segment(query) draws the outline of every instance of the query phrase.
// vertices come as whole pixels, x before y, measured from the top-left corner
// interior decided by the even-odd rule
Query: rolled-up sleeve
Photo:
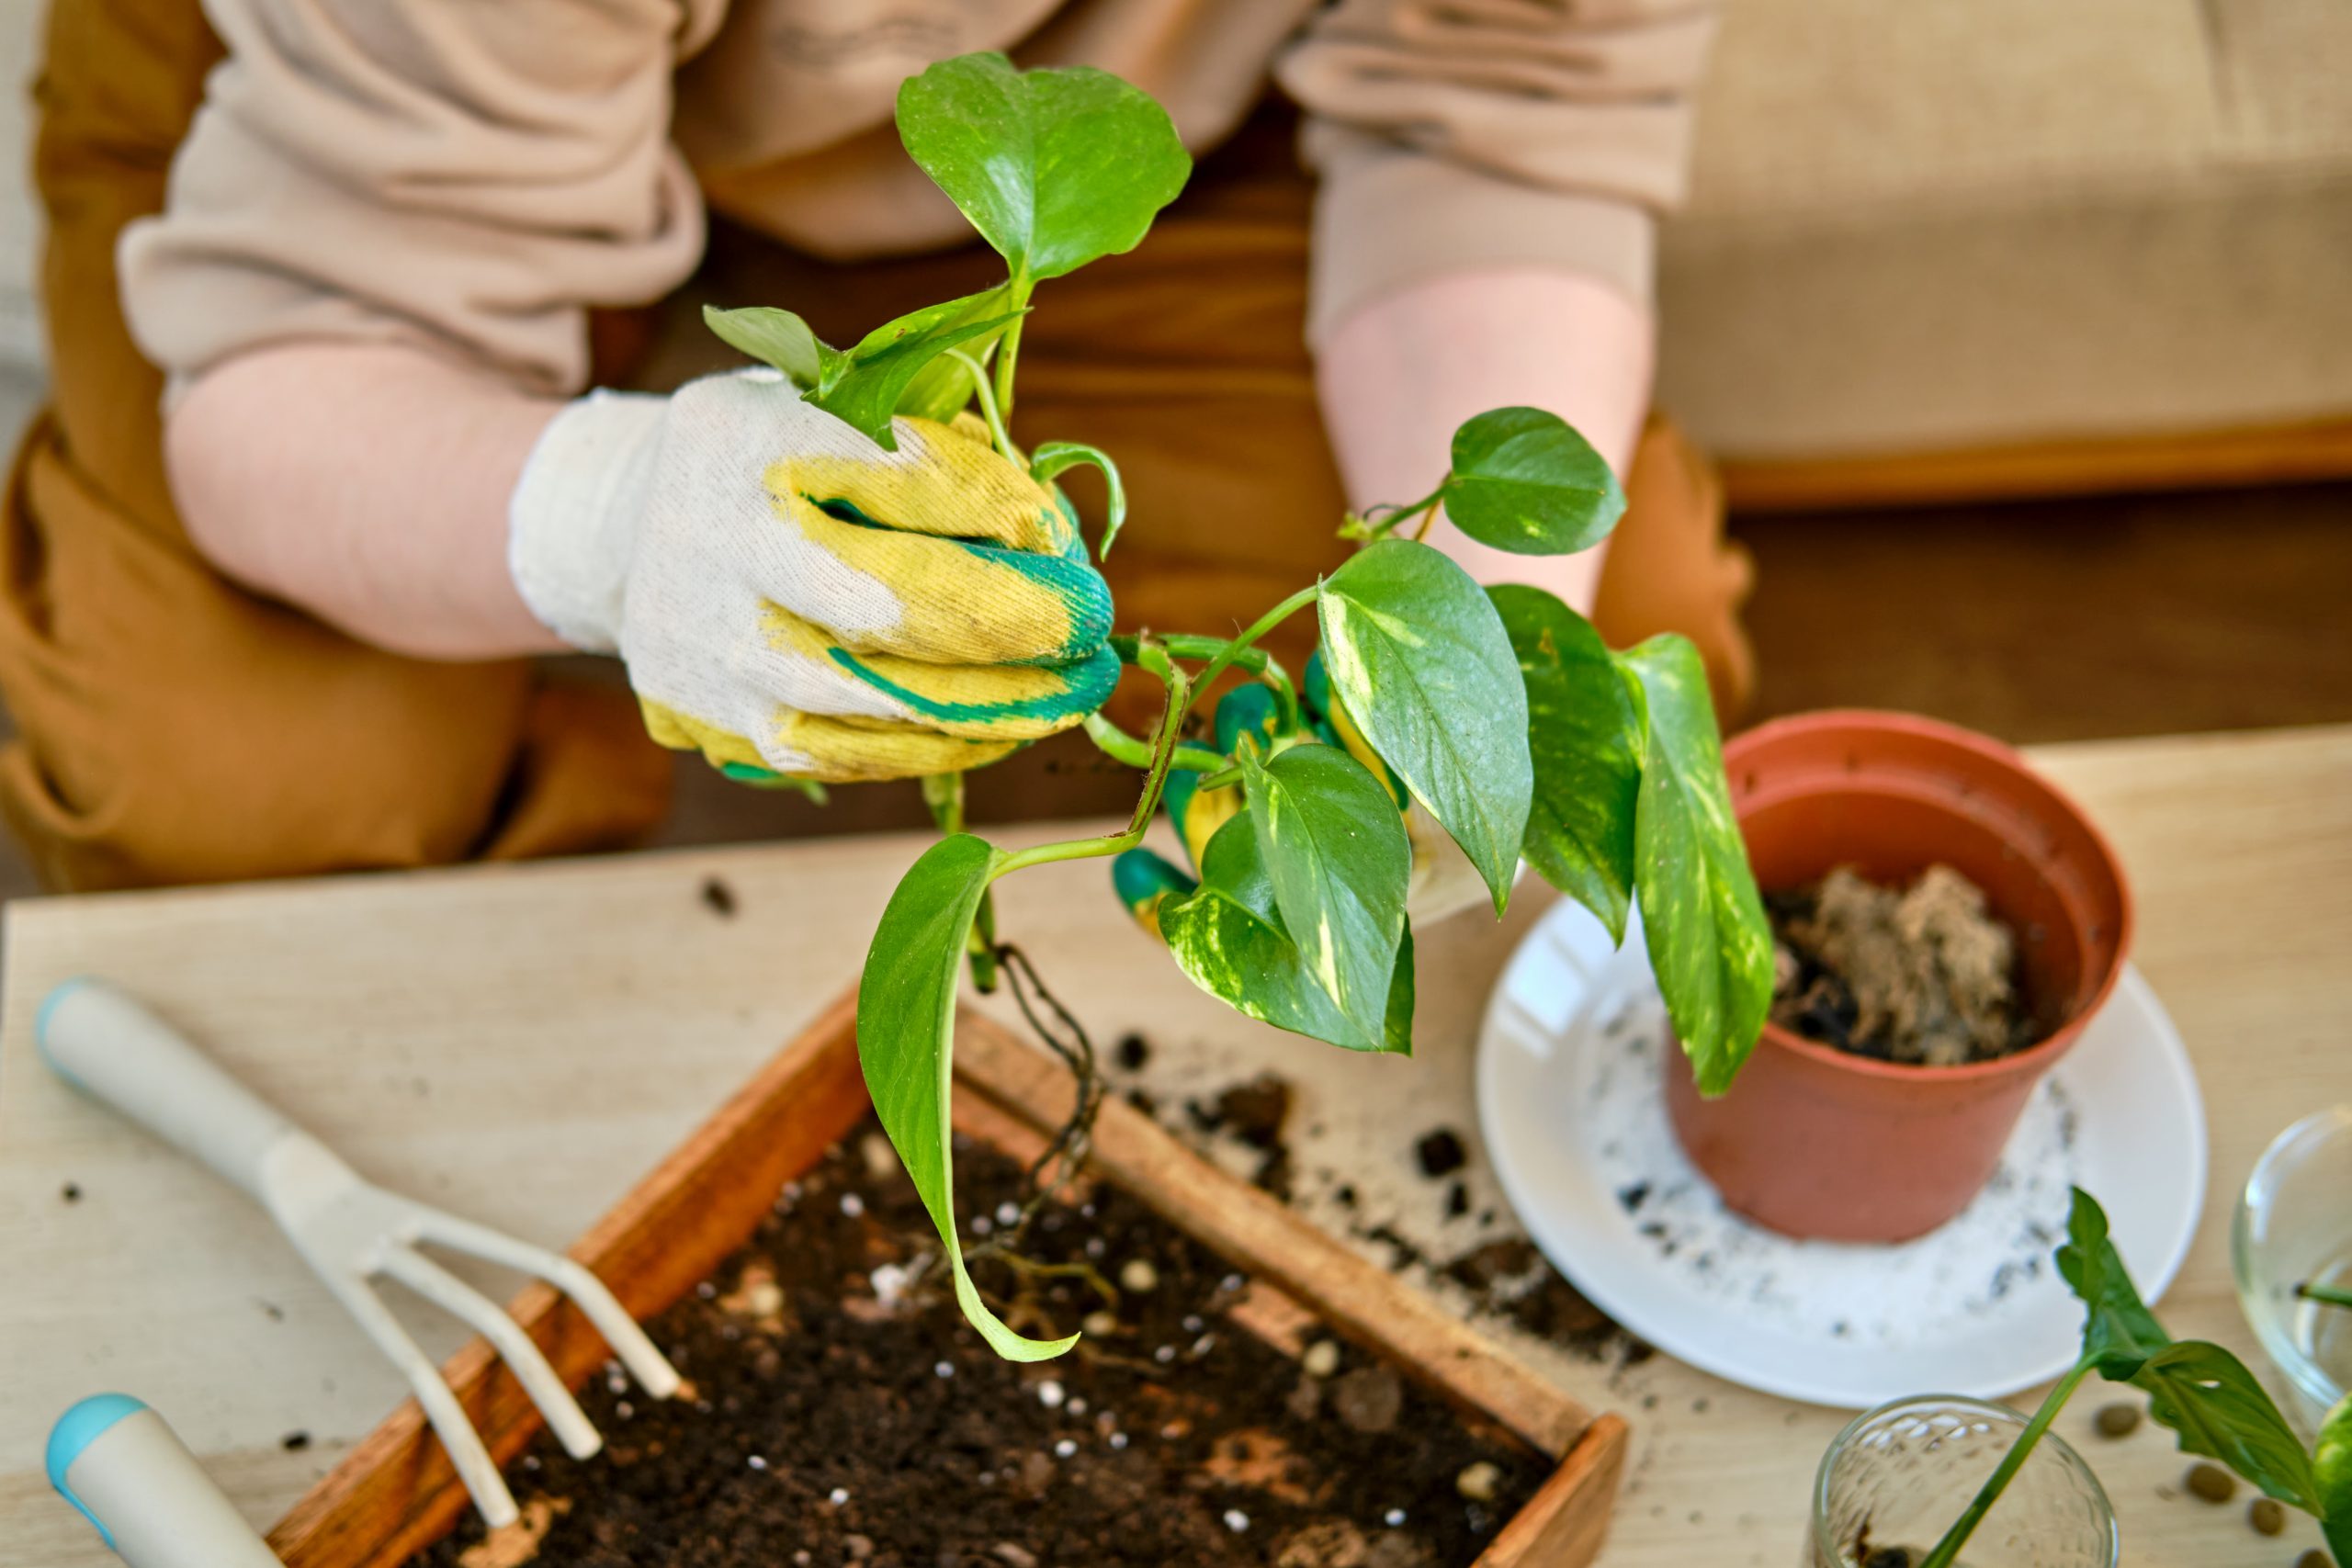
[[[1645,304],[1649,299],[1656,214],[1680,200],[1687,175],[1693,99],[1716,22],[1709,0],[1340,0],[1317,17],[1277,65],[1281,83],[1306,111],[1302,153],[1319,175],[1308,333],[1316,344],[1357,307],[1434,275],[1484,266],[1545,264],[1597,276]]]
[[[657,299],[689,274],[702,249],[700,196],[670,139],[673,70],[681,51],[707,34],[716,5],[659,0],[208,0],[207,13],[229,51],[173,164],[164,211],[127,229],[119,254],[126,314],[139,346],[181,387],[223,359],[266,344],[301,340],[412,342],[488,369],[531,391],[576,392],[587,378],[586,307]]]

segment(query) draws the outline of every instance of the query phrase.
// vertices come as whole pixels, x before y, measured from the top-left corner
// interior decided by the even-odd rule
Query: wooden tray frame
[[[1317,1323],[1395,1361],[1472,1416],[1559,1462],[1553,1474],[1477,1558],[1478,1568],[1581,1568],[1599,1551],[1623,1466],[1628,1428],[1618,1416],[1590,1413],[1439,1308],[1272,1199],[1191,1153],[1140,1112],[1113,1098],[1101,1108],[1090,1171],[1129,1191],[1250,1275],[1250,1299],[1235,1311],[1255,1332],[1295,1356]],[[870,1108],[855,1054],[854,995],[835,1002],[571,1248],[642,1320],[683,1296],[749,1236],[785,1183],[813,1166]],[[404,1403],[292,1507],[268,1538],[288,1568],[393,1568],[455,1525],[469,1501],[413,1399]],[[968,1010],[957,1021],[956,1127],[1017,1154],[1035,1148],[1069,1113],[1074,1086],[1063,1067]],[[542,1426],[537,1410],[485,1342],[475,1338],[447,1362],[445,1376],[497,1461],[507,1462]],[[534,1282],[514,1299],[511,1311],[574,1387],[604,1365],[609,1352],[582,1314],[552,1289]]]

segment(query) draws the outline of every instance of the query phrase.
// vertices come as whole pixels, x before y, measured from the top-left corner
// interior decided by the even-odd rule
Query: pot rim
[[[1946,1066],[1899,1064],[1857,1055],[1807,1039],[1767,1019],[1756,1046],[1787,1050],[1824,1066],[1851,1072],[1860,1077],[1961,1085],[1984,1083],[2020,1074],[2042,1071],[2067,1049],[2108,1003],[2122,975],[2136,931],[2135,902],[2120,860],[2108,837],[2078,804],[2039,772],[2015,749],[1984,735],[1948,722],[1900,711],[1863,708],[1827,708],[1781,716],[1745,730],[1724,741],[1723,758],[1726,776],[1733,773],[1736,755],[1791,734],[1858,731],[1908,734],[1962,749],[2021,778],[2051,798],[2093,844],[2118,890],[2119,915],[2114,960],[2083,1006],[2044,1038],[2019,1051],[1989,1061]],[[1779,802],[1789,795],[1758,790]],[[1743,804],[1735,791],[1735,819]]]

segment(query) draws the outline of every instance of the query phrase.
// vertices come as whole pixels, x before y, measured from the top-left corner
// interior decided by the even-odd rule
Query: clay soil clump
[[[1849,867],[1838,867],[1817,885],[1768,899],[1776,936],[1773,1021],[1806,1038],[1856,1055],[1913,1066],[1951,1066],[2001,1058],[2032,1043],[2036,1031],[2016,985],[2016,940],[2010,929],[1989,912],[1982,890],[1955,870],[1936,864],[1905,889],[1869,883]]]

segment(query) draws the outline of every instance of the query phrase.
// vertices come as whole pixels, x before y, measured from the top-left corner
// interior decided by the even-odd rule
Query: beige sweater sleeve
[[[699,194],[669,140],[673,62],[713,22],[719,5],[691,0],[207,0],[206,12],[230,51],[173,165],[165,212],[130,226],[119,251],[125,309],[135,340],[179,387],[228,356],[268,343],[311,338],[415,342],[546,394],[576,392],[587,378],[585,306],[658,299],[692,271],[704,239]]]
[[[1553,265],[1599,277],[1645,304],[1649,299],[1656,213],[1681,198],[1690,141],[1692,100],[1716,21],[1713,0],[1340,0],[1318,16],[1278,64],[1279,80],[1307,111],[1302,152],[1320,174],[1308,334],[1318,345],[1336,323],[1363,304],[1439,273],[1500,265]]]

